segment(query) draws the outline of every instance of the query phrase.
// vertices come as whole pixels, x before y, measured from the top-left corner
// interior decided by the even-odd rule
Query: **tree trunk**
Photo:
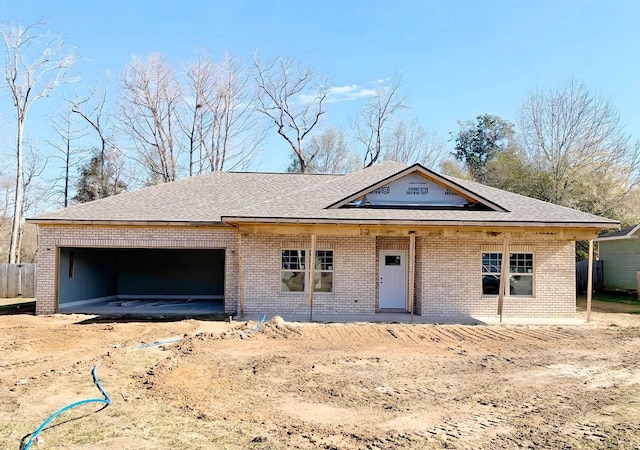
[[[22,143],[24,118],[19,115],[18,120],[17,145],[16,157],[17,161],[15,190],[14,211],[12,225],[11,237],[8,261],[11,264],[16,264],[18,260],[18,256],[20,251],[20,228],[21,222],[23,178],[22,153]]]

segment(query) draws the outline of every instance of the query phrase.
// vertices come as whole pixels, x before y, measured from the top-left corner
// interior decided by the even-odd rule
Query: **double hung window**
[[[509,294],[512,296],[532,296],[533,292],[534,262],[532,253],[509,253],[509,259],[508,278],[509,284]],[[498,295],[499,293],[502,262],[502,253],[482,253],[482,291],[483,295]]]
[[[309,266],[307,263],[308,251],[300,249],[282,249],[281,268],[281,290],[284,292],[306,292],[309,274]],[[333,275],[334,269],[333,254],[333,250],[317,250],[314,259],[314,275],[313,286],[314,292],[333,292]]]

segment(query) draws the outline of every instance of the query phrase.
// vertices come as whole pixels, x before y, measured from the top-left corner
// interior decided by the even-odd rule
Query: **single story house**
[[[605,290],[620,290],[633,291],[637,290],[637,283],[636,274],[640,269],[640,224],[638,225],[630,226],[614,232],[606,233],[597,239],[599,250],[599,258],[603,263],[603,270],[604,286]]]
[[[389,161],[345,175],[217,172],[138,190],[40,215],[28,220],[38,225],[37,314],[68,312],[107,313],[209,313],[350,314],[373,315],[380,312],[408,312],[433,318],[486,316],[525,317],[575,317],[574,241],[595,239],[601,229],[618,228],[618,222],[437,173],[417,164],[409,166]]]

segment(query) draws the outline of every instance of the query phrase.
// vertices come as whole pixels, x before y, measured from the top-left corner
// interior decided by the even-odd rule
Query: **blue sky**
[[[531,89],[556,87],[572,77],[585,83],[588,87],[612,99],[630,133],[640,138],[640,1],[346,1],[234,1],[204,0],[162,1],[132,0],[126,1],[0,0],[0,22],[32,23],[46,17],[51,30],[60,34],[84,61],[80,68],[84,81],[90,84],[110,72],[114,84],[132,55],[145,56],[156,51],[164,54],[174,65],[192,57],[195,48],[205,48],[217,59],[227,50],[249,62],[257,50],[264,59],[285,54],[313,67],[319,75],[327,76],[334,86],[357,85],[363,89],[396,72],[404,74],[404,89],[412,109],[407,113],[445,140],[457,127],[456,121],[471,119],[486,112],[514,121],[519,104]],[[268,155],[259,169],[278,171],[287,167],[288,148],[276,136],[268,141]],[[326,122],[341,125],[362,105],[362,100],[329,104]],[[45,130],[48,106],[38,105],[31,115],[31,130]],[[9,119],[8,98],[0,93],[0,113],[6,125]]]

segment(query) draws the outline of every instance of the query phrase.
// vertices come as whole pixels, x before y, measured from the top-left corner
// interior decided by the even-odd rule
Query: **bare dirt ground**
[[[275,319],[265,324],[258,333],[244,333],[256,324],[188,320],[171,322],[99,321],[83,315],[34,316],[22,314],[0,315],[0,449],[20,449],[21,441],[50,414],[73,401],[101,396],[89,376],[93,364],[99,364],[98,377],[114,402],[105,409],[93,403],[68,411],[41,434],[43,441],[33,449],[358,449],[435,448],[472,449],[520,448],[553,449],[601,448],[640,449],[640,315],[594,313],[592,325],[570,327],[460,326],[393,324],[294,324]],[[140,348],[140,344],[185,337],[179,343]]]

